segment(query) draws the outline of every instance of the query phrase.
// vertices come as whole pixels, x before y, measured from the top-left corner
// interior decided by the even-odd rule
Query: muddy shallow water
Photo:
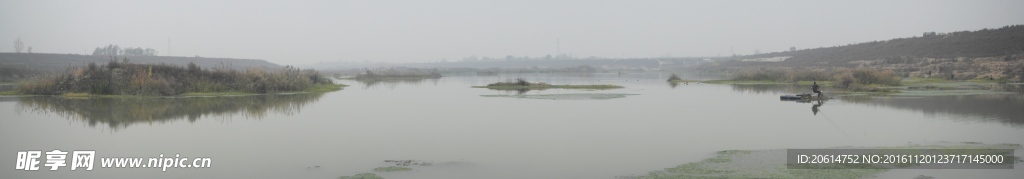
[[[754,86],[694,83],[671,85],[664,82],[668,75],[655,73],[622,74],[505,74],[494,76],[450,76],[435,80],[365,83],[343,80],[337,81],[351,86],[333,93],[232,97],[130,99],[72,99],[48,97],[0,98],[0,152],[13,158],[18,150],[96,150],[98,157],[155,157],[161,154],[212,158],[212,168],[169,168],[164,173],[158,168],[97,168],[92,171],[70,171],[66,167],[56,171],[14,171],[14,162],[0,162],[3,178],[244,178],[333,178],[373,172],[374,168],[387,165],[386,160],[431,161],[431,166],[414,166],[412,171],[376,173],[384,178],[608,178],[641,174],[707,158],[722,150],[754,150],[851,146],[889,146],[941,141],[1024,144],[1024,95],[1017,93],[945,96],[838,97],[820,104],[777,100],[779,95],[804,92],[800,86]],[[516,77],[556,84],[615,84],[626,88],[607,90],[579,90],[557,89],[517,92],[470,88]],[[992,177],[1024,176],[1024,169],[993,171]],[[609,94],[629,94],[605,98]]]

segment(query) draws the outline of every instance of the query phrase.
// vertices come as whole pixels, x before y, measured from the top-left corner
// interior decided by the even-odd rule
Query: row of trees
[[[93,55],[111,55],[116,56],[120,55],[131,56],[155,56],[159,53],[156,50],[149,48],[144,49],[140,47],[132,47],[122,48],[117,45],[112,45],[112,44],[105,47],[97,47],[94,51]]]

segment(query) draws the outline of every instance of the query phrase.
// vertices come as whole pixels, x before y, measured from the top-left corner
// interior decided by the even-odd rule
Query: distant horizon
[[[1022,1],[883,1],[831,2],[807,1],[726,2],[682,1],[659,2],[523,1],[491,2],[456,1],[418,2],[301,1],[295,2],[257,1],[204,2],[200,1],[87,1],[66,2],[0,1],[0,24],[7,28],[0,29],[0,52],[14,52],[12,42],[19,38],[36,53],[77,54],[90,55],[94,48],[109,45],[156,49],[159,56],[257,59],[283,65],[309,65],[321,62],[427,63],[445,60],[450,62],[473,56],[495,58],[571,54],[583,58],[591,56],[607,58],[718,57],[786,51],[790,48],[807,49],[920,36],[925,32],[941,32],[972,31],[1024,24],[1024,13],[1015,7],[1024,7]]]
[[[169,56],[160,54],[155,56],[164,57],[195,58],[239,59],[240,60],[261,60],[284,66],[314,66],[318,64],[331,63],[344,63],[367,64],[406,64],[429,63],[444,63],[441,61],[436,60],[432,61],[416,61],[394,62],[366,61],[359,61],[353,60],[347,61],[343,60],[325,61],[319,61],[303,64],[281,64],[266,59],[250,58],[222,57],[212,57],[193,55],[195,56]],[[605,59],[642,59],[665,58],[721,58],[732,57],[731,55],[727,56],[654,56],[622,57],[610,57],[588,56],[579,56],[571,54],[562,54],[573,58],[567,58],[570,60]],[[852,42],[847,44],[832,46],[811,47],[795,50],[804,50],[822,48],[839,47],[875,41],[884,41],[896,39],[917,38],[922,36],[910,36],[906,37],[897,37],[881,40],[876,40],[860,42]],[[1024,25],[1024,24],[1013,24],[992,28],[985,28],[969,30],[963,30],[944,32],[934,32],[939,34],[955,32],[972,32],[987,29],[997,29],[1009,26]],[[36,52],[31,52],[39,54],[60,54],[83,55],[92,55],[94,54],[60,53]],[[489,58],[494,61],[507,61],[499,57],[494,57],[478,56],[478,58]],[[443,62],[466,62],[461,59],[450,59]],[[782,52],[786,52],[786,50],[780,51],[761,52],[760,54],[764,54]],[[737,57],[742,56],[759,55],[757,54],[735,54]],[[114,57],[130,57],[133,55],[118,55]],[[554,60],[566,60],[566,58],[559,58]],[[0,53],[16,53],[14,52],[6,52],[0,51]],[[534,58],[541,58],[544,56],[539,56]],[[478,62],[485,62],[484,59]],[[513,56],[516,57],[525,57],[523,56]],[[24,54],[29,52],[20,52]],[[540,60],[538,59],[530,59],[533,60]],[[467,56],[466,58],[473,56]]]

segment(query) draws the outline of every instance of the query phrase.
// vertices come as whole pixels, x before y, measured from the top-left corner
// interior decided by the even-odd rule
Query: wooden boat
[[[800,100],[804,98],[804,96],[802,95],[782,95],[781,97],[780,95],[780,100]]]
[[[787,100],[791,101],[800,100],[823,100],[827,98],[823,96],[821,97],[811,94],[791,94],[789,95],[784,95],[780,96],[780,100]]]

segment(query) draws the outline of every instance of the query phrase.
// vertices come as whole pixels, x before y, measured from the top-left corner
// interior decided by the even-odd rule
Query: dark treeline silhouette
[[[129,56],[157,56],[158,52],[156,50],[149,48],[144,49],[140,47],[130,47],[122,48],[117,45],[112,44],[105,47],[98,47],[94,50],[93,55],[98,55]]]

